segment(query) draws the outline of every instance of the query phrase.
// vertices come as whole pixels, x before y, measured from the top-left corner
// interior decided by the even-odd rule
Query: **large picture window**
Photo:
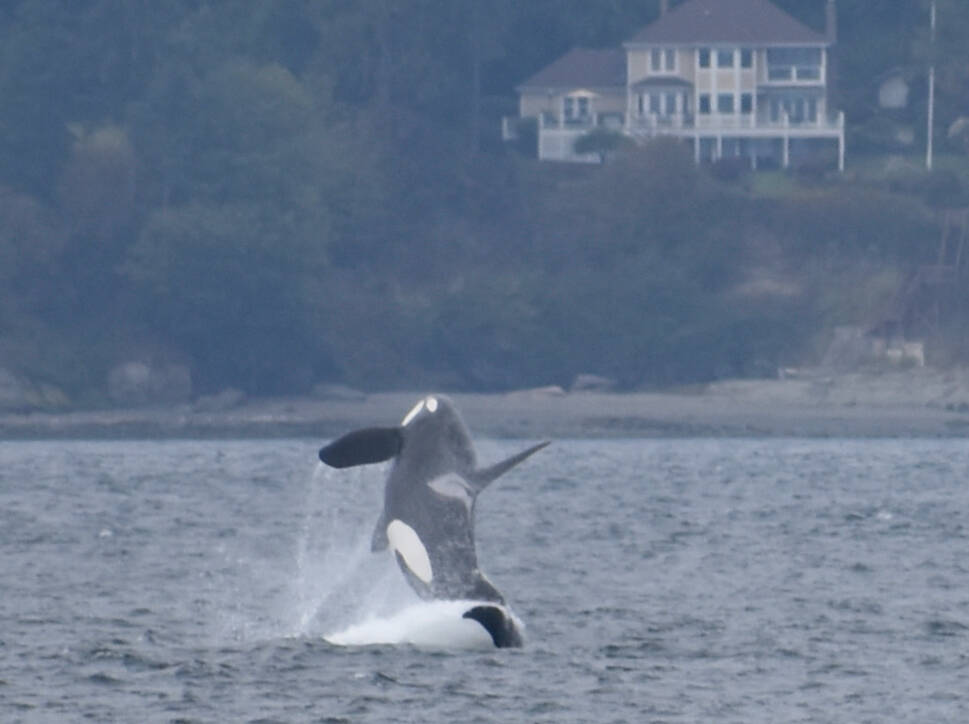
[[[767,50],[768,80],[773,81],[791,81],[812,82],[821,80],[821,67],[823,55],[821,48],[802,47],[796,48],[771,48]]]

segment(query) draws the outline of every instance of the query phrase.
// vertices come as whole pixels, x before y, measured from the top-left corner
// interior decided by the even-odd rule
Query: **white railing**
[[[767,68],[767,79],[768,83],[804,83],[808,84],[822,82],[822,76],[821,67],[817,65],[769,65]]]
[[[689,114],[662,116],[655,114],[629,115],[621,130],[632,138],[645,139],[660,135],[692,135],[697,132],[712,135],[728,135],[732,132],[745,137],[780,135],[785,137],[810,135],[821,132],[827,137],[843,138],[844,126],[844,113],[840,112],[833,116],[819,116],[813,120],[800,122],[792,121],[787,113],[783,113],[776,119],[772,119],[761,110],[761,114],[707,114],[696,116]],[[603,126],[601,118],[587,119],[581,123],[563,123],[561,118],[553,113],[540,117],[538,132],[538,156],[540,160],[576,161],[596,164],[602,160],[596,153],[577,154],[574,149],[575,142],[592,128]]]
[[[590,129],[596,126],[595,118],[591,115],[579,117],[564,117],[553,113],[545,112],[540,116],[540,124],[543,129]]]
[[[631,116],[629,126],[636,129],[650,131],[661,132],[665,130],[691,129],[694,125],[693,115],[689,114],[679,114],[663,115],[652,113],[646,113],[644,114]]]
[[[574,148],[576,141],[588,131],[580,128],[550,128],[544,127],[539,131],[538,146],[538,159],[544,160],[570,161],[588,163],[601,163],[601,157],[595,153],[577,154]]]
[[[502,140],[507,141],[518,140],[518,125],[521,121],[520,116],[502,116]]]
[[[792,120],[787,113],[783,113],[775,120],[764,114],[704,114],[700,115],[680,114],[669,116],[659,116],[655,114],[645,114],[630,117],[628,126],[629,130],[659,133],[670,130],[741,130],[745,129],[754,130],[806,129],[839,130],[843,128],[844,122],[843,112],[831,118],[819,115],[814,119]]]

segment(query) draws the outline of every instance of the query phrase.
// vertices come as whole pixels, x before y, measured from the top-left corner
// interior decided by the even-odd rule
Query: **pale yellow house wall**
[[[695,82],[696,70],[696,50],[693,48],[682,48],[678,51],[679,77],[683,78],[691,82]]]
[[[625,91],[621,93],[609,94],[603,93],[596,96],[592,103],[593,112],[598,113],[625,113],[627,100]]]
[[[648,51],[642,50],[629,50],[627,53],[627,77],[631,83],[638,82],[649,75],[649,55]]]
[[[675,70],[671,72],[666,70],[654,71],[651,67],[651,48],[639,48],[627,50],[627,77],[630,83],[634,84],[644,79],[654,77],[679,77],[693,82],[695,66],[695,58],[694,49],[687,47],[657,46],[662,50],[672,49],[676,52]]]
[[[542,94],[537,94],[522,93],[520,97],[520,117],[535,117],[540,115],[544,112],[554,112],[562,107],[561,96]]]
[[[590,98],[590,112],[594,114],[603,113],[626,113],[626,95],[624,91],[612,93],[592,91],[578,88],[565,92],[559,91],[551,94],[547,93],[521,93],[519,107],[521,117],[534,117],[546,112],[556,115],[562,114],[563,109],[563,99],[569,95],[583,95]]]

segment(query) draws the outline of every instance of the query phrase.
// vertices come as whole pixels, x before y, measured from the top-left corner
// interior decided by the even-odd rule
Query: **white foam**
[[[372,617],[345,629],[323,636],[327,642],[340,646],[361,646],[410,644],[421,648],[442,649],[494,649],[494,644],[490,635],[480,623],[472,619],[462,618],[465,612],[478,605],[497,605],[491,602],[453,600],[421,602],[407,607],[389,617]],[[521,628],[521,622],[514,618],[517,625]]]

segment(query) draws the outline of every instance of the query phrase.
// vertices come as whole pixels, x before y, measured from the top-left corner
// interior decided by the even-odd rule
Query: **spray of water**
[[[223,633],[240,642],[285,637],[320,637],[338,645],[409,644],[439,648],[492,646],[490,637],[479,624],[462,616],[475,602],[449,601],[421,601],[407,584],[391,554],[373,554],[370,549],[373,528],[380,511],[385,468],[370,466],[336,472],[321,464],[307,477],[300,510],[294,514],[295,532],[287,565],[276,554],[267,560],[246,556],[234,561],[229,580],[235,585],[221,597],[220,616]]]
[[[322,635],[372,617],[390,613],[416,601],[416,597],[405,584],[390,555],[373,555],[370,549],[371,534],[381,505],[380,494],[384,471],[380,468],[363,468],[340,472],[338,482],[333,471],[319,463],[308,482],[299,535],[296,542],[295,573],[290,593],[292,609],[289,617],[293,636]]]

